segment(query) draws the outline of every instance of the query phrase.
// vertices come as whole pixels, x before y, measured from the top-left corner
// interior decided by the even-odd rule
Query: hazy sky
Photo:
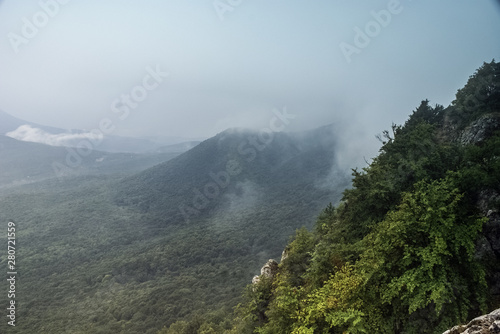
[[[370,155],[377,144],[374,135],[390,127],[391,122],[402,123],[423,98],[446,106],[452,101],[457,90],[483,61],[500,60],[500,4],[492,0],[400,0],[365,1],[337,0],[300,1],[296,0],[84,0],[0,0],[0,109],[22,119],[56,127],[94,129],[99,127],[102,120],[110,121],[115,135],[209,137],[230,127],[267,127],[275,109],[284,109],[296,116],[289,124],[289,130],[308,129],[335,122],[344,122],[342,128],[354,149]],[[374,147],[362,143],[369,140]]]

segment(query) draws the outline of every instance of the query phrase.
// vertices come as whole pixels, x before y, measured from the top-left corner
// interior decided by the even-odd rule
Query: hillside
[[[353,188],[345,191],[340,205],[324,209],[312,231],[301,229],[286,247],[279,265],[272,261],[267,262],[261,274],[245,291],[246,301],[238,307],[233,327],[209,319],[204,322],[178,323],[160,333],[178,334],[212,329],[214,333],[425,333],[442,333],[447,329],[500,306],[500,242],[500,64],[493,62],[483,64],[469,79],[465,87],[459,90],[453,103],[446,108],[438,105],[432,107],[425,99],[402,126],[395,125],[380,138],[384,143],[379,154],[367,168],[353,171]]]
[[[178,320],[209,313],[228,314],[240,300],[240,291],[258,270],[261,262],[270,257],[278,256],[295,229],[305,224],[311,226],[319,210],[330,202],[337,202],[342,191],[348,183],[348,178],[335,168],[335,127],[329,126],[304,133],[276,133],[272,141],[255,149],[254,155],[250,142],[259,132],[239,129],[225,131],[173,159],[126,178],[115,173],[94,173],[62,179],[50,179],[12,188],[0,194],[0,221],[14,219],[18,225],[19,257],[22,261],[22,295],[18,297],[20,321],[16,327],[24,333],[70,333],[76,328],[82,333],[153,333]],[[226,170],[231,160],[240,161],[241,169],[206,207],[193,207],[194,189],[205,190],[206,183],[215,182],[210,175]],[[186,218],[180,211],[181,204],[197,209]],[[65,149],[52,147],[45,154],[40,146],[39,155],[49,161],[52,150]],[[27,156],[14,156],[20,165],[25,167]],[[14,141],[15,145],[41,145]],[[243,142],[244,155],[237,151]],[[0,282],[0,289],[4,289],[6,282]],[[117,160],[117,169],[123,161]],[[1,332],[6,324],[0,323]],[[6,265],[2,259],[0,266]]]
[[[137,172],[166,161],[182,153],[178,152],[151,154],[112,153],[94,150],[81,155],[76,148],[57,147],[36,143],[19,141],[5,136],[0,136],[0,188],[12,187],[17,185],[35,182],[52,178],[64,178],[92,174],[111,174],[115,173],[130,174]]]
[[[340,190],[347,185],[347,178],[340,173],[338,179],[331,179],[337,170],[335,163],[335,130],[332,125],[304,133],[274,133],[268,142],[259,141],[259,133],[242,129],[231,129],[203,142],[183,155],[122,181],[117,189],[116,202],[120,205],[131,207],[150,214],[157,214],[162,224],[180,223],[201,219],[221,213],[226,214],[229,209],[238,211],[238,215],[247,212],[251,215],[255,215],[258,209],[271,210],[272,206],[280,208],[280,215],[287,215],[298,220],[311,218],[319,204],[324,205],[335,199]]]

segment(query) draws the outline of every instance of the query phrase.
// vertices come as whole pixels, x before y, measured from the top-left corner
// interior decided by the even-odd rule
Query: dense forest
[[[76,174],[50,179],[51,162],[56,161],[64,162],[66,149],[0,137],[0,158],[6,183],[0,184],[0,222],[14,221],[18,225],[19,287],[16,330],[23,333],[71,333],[78,329],[79,333],[120,333],[155,334],[164,327],[180,320],[206,316],[215,310],[217,316],[232,314],[232,308],[240,302],[241,291],[258,271],[261,263],[280,254],[294,230],[306,223],[310,229],[318,212],[330,202],[340,200],[342,191],[349,183],[348,173],[344,173],[328,184],[325,180],[332,180],[337,144],[334,126],[326,126],[306,132],[275,134],[273,140],[255,150],[255,155],[241,155],[237,149],[242,143],[250,153],[249,139],[259,136],[257,131],[239,129],[227,130],[182,153],[168,151],[157,154],[126,154],[95,151],[84,159]],[[220,185],[219,196],[206,197],[208,204],[203,208],[197,201],[199,192],[206,192],[207,185]],[[241,171],[229,180],[224,179],[229,161],[239,161]],[[6,322],[0,322],[0,333],[10,330]],[[7,257],[0,257],[0,266],[7,266]],[[8,289],[6,280],[0,282],[0,290]],[[21,180],[18,186],[11,185],[13,180]],[[33,171],[41,171],[35,179]]]
[[[353,170],[352,187],[344,192],[341,203],[335,207],[330,205],[321,212],[313,229],[299,228],[284,250],[281,261],[276,270],[264,273],[245,289],[241,302],[230,316],[215,312],[186,318],[164,328],[160,334],[215,333],[307,334],[318,333],[440,333],[453,326],[500,305],[499,283],[500,263],[500,249],[498,239],[500,228],[500,63],[485,63],[469,79],[466,85],[456,93],[456,99],[446,108],[423,101],[403,125],[394,125],[377,138],[383,143],[378,156],[366,168]]]

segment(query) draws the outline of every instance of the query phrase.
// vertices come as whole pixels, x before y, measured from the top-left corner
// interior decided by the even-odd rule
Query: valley
[[[124,154],[95,151],[83,159],[76,173],[55,178],[50,164],[54,161],[63,161],[67,148],[18,141],[5,137],[2,154],[4,188],[0,192],[0,219],[15,221],[17,228],[19,268],[18,319],[17,327],[27,333],[59,332],[77,328],[83,333],[155,333],[163,327],[184,318],[216,312],[230,313],[240,299],[241,291],[268,258],[278,258],[290,235],[302,225],[311,226],[320,210],[329,203],[338,201],[344,188],[348,185],[348,177],[335,170],[335,130],[333,125],[303,133],[274,133],[272,141],[256,148],[252,156],[239,152],[241,145],[259,137],[259,132],[241,129],[228,130],[203,142],[184,153],[160,153],[156,155]],[[23,181],[30,175],[36,180],[32,182]],[[25,184],[14,186],[13,179]]]

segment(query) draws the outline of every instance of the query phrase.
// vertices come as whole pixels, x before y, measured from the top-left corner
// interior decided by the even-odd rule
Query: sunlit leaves
[[[294,334],[309,333],[315,333],[334,328],[340,331],[347,331],[350,333],[361,333],[365,332],[362,326],[364,313],[360,310],[362,305],[362,301],[359,295],[359,289],[363,282],[363,279],[360,274],[355,272],[354,266],[347,264],[339,270],[320,288],[314,291],[307,296],[303,302],[299,311],[296,316],[296,322],[292,332]]]

